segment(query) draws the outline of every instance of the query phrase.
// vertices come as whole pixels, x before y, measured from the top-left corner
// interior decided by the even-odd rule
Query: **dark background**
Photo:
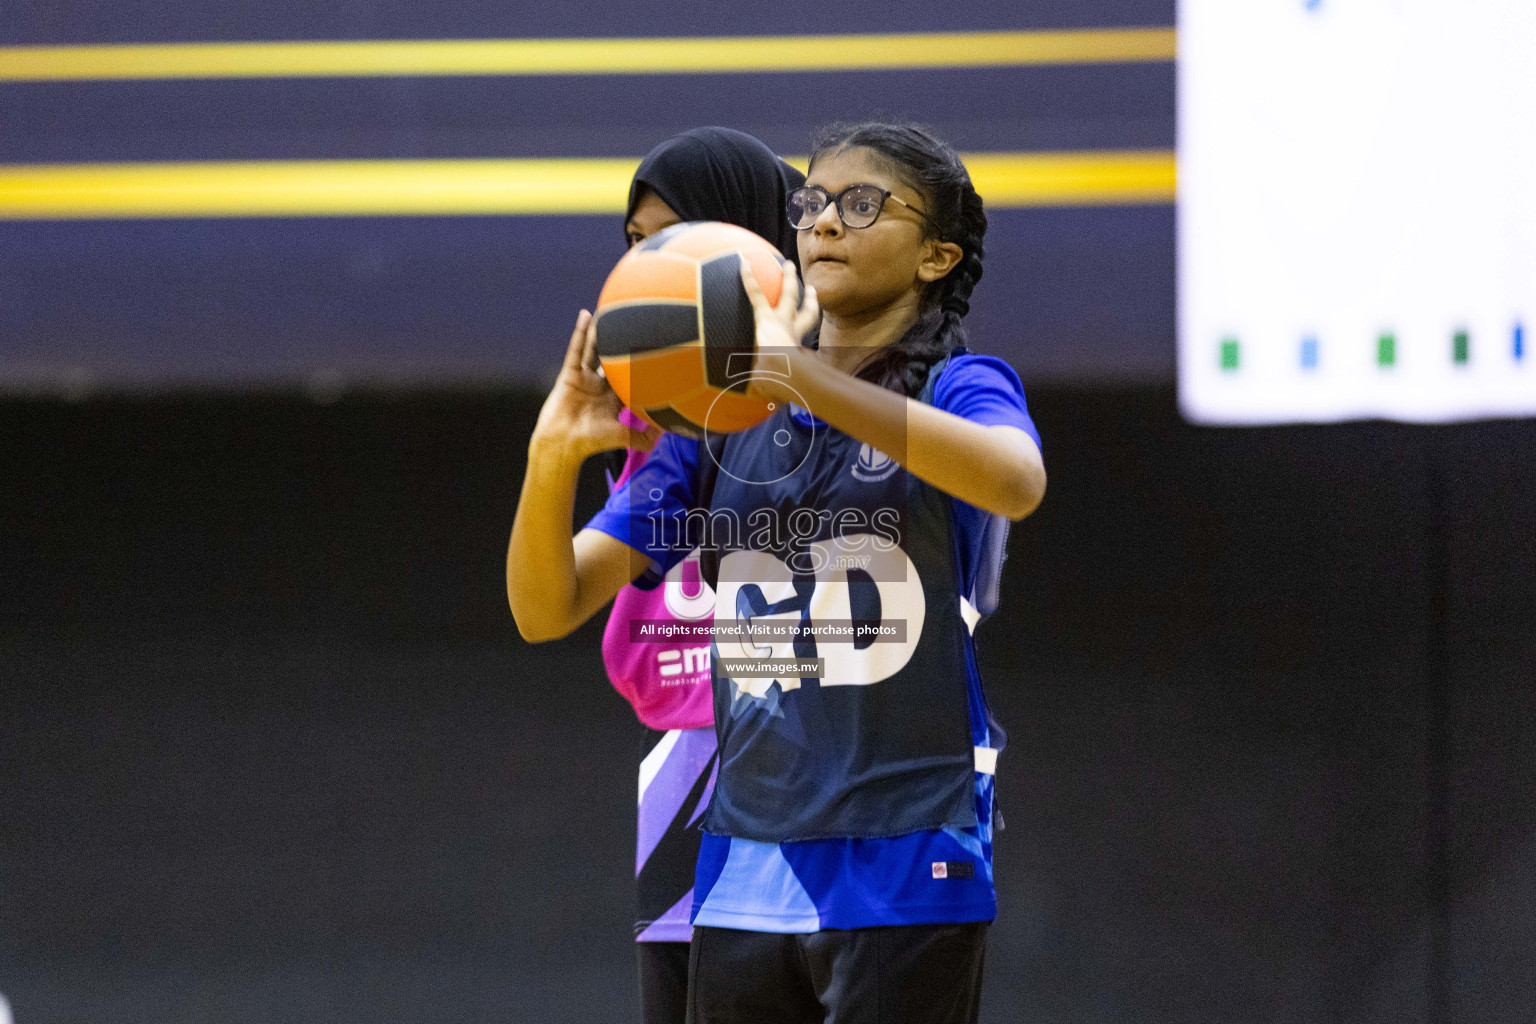
[[[630,898],[638,725],[602,677],[596,623],[564,641],[533,648],[519,640],[505,605],[502,562],[538,389],[622,243],[615,217],[0,223],[0,443],[0,984],[21,1022],[620,1021],[635,1019]],[[1001,612],[977,634],[991,699],[1012,738],[998,777],[1008,827],[996,844],[1001,913],[992,933],[983,1016],[989,1022],[1529,1024],[1536,1010],[1536,421],[1419,428],[1379,424],[1221,431],[1182,425],[1174,400],[1174,209],[1164,206],[996,211],[971,323],[978,346],[1020,367],[1044,441],[1051,488],[1042,509],[1014,531]],[[1174,145],[1174,66],[1152,64],[940,73],[0,84],[0,163],[511,156],[638,156],[672,132],[709,121],[744,127],[784,153],[803,153],[815,124],[875,112],[924,118],[965,151],[1167,149]],[[780,5],[401,3],[50,2],[6,5],[0,44],[214,40],[745,34],[1172,25],[1172,0]]]
[[[326,407],[284,397],[0,404],[0,682],[8,710],[0,720],[0,984],[22,1021],[618,1021],[634,1019],[629,883],[637,725],[602,677],[596,626],[539,648],[519,640],[504,604],[501,561],[538,396],[533,392],[351,397]],[[1032,390],[1052,480],[1045,505],[1014,531],[1002,610],[977,633],[990,696],[1011,735],[998,778],[1008,826],[996,845],[1001,914],[991,936],[984,1013],[986,1021],[1528,1022],[1536,1012],[1530,965],[1536,945],[1532,664],[1536,664],[1536,422],[1500,422],[1431,429],[1375,424],[1219,432],[1181,424],[1171,390]]]

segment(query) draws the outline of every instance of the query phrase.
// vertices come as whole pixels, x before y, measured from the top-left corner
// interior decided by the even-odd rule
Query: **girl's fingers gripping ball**
[[[784,273],[777,305],[771,303],[763,291],[749,262],[743,257],[741,261],[741,275],[743,289],[752,307],[756,324],[757,343],[760,348],[765,341],[771,345],[790,344],[790,338],[780,337],[775,325],[787,336],[790,329],[790,321],[785,314],[786,299],[792,299],[792,278],[787,268]],[[788,304],[792,317],[793,304]]]
[[[796,311],[800,308],[803,298],[803,287],[793,263],[786,260],[782,262],[783,274],[783,282],[778,302],[775,307],[775,312],[784,323],[789,324],[794,322]]]
[[[803,342],[804,338],[819,324],[821,317],[819,302],[814,287],[806,283],[803,287],[802,301],[794,317],[794,331],[795,337]]]
[[[776,311],[781,320],[788,326],[795,341],[802,343],[806,335],[820,322],[820,310],[814,287],[803,282],[792,262],[785,260],[784,265],[784,284]]]
[[[563,363],[563,369],[578,369],[581,365],[588,332],[592,319],[591,314],[584,309],[579,312],[564,358]]]
[[[740,256],[741,279],[744,291],[756,314],[773,313],[773,308],[768,302],[758,282],[750,263],[744,254]]]
[[[596,328],[593,320],[589,315],[584,333],[581,354],[581,366],[589,372],[598,372],[601,368],[596,349]]]

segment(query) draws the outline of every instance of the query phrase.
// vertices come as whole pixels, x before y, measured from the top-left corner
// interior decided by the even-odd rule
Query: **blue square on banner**
[[[1318,367],[1319,351],[1318,339],[1314,336],[1308,336],[1301,339],[1300,358],[1301,367],[1306,370],[1314,370]]]
[[[1520,322],[1516,322],[1513,329],[1513,356],[1516,361],[1521,361],[1524,356],[1524,341],[1523,324]]]

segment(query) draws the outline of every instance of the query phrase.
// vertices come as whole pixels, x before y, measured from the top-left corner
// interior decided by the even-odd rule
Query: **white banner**
[[[1531,334],[1536,325],[1536,1],[1522,0],[1179,0],[1179,391],[1184,414],[1193,421],[1217,424],[1271,423],[1379,417],[1425,422],[1536,414],[1536,361]]]

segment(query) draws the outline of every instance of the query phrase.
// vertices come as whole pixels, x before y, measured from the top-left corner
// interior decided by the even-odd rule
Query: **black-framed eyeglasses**
[[[810,229],[828,205],[834,205],[844,226],[853,229],[869,228],[879,218],[886,200],[891,199],[916,213],[936,229],[938,225],[923,211],[916,208],[891,192],[869,184],[854,184],[834,195],[819,186],[804,186],[791,191],[787,197],[787,211],[790,224],[798,230]]]

